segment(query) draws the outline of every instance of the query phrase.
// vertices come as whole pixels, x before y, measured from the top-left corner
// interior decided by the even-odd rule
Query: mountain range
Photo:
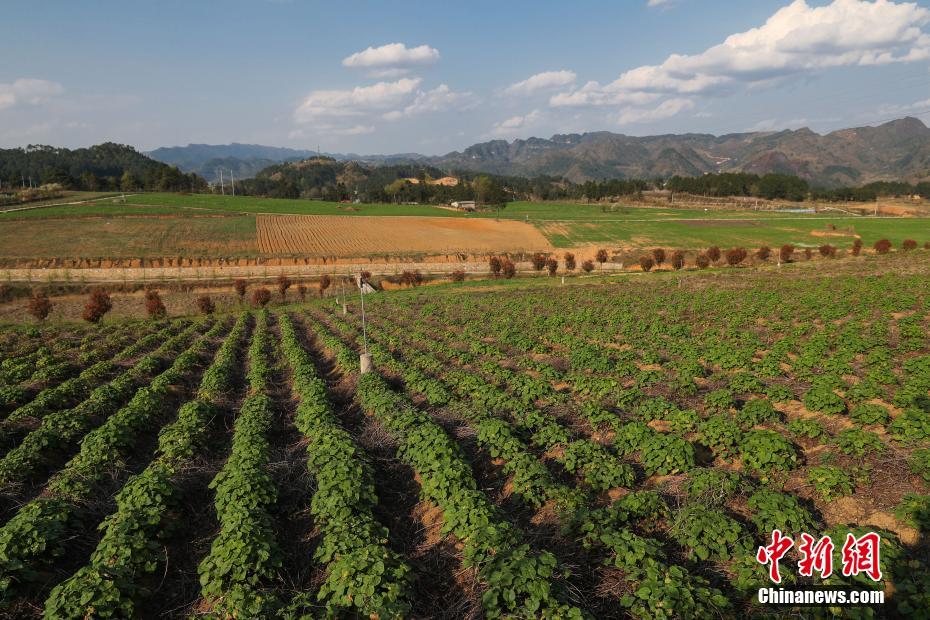
[[[690,134],[636,137],[604,131],[511,141],[493,140],[440,156],[412,154],[381,155],[325,154],[340,160],[354,160],[371,164],[419,163],[433,166],[451,172],[465,170],[515,176],[559,175],[575,182],[608,178],[665,178],[673,176],[698,176],[706,173],[743,171],[759,174],[777,173],[795,175],[823,188],[860,185],[879,180],[902,180],[914,182],[930,179],[930,130],[918,118],[908,117],[878,125],[838,130],[822,135],[807,128],[770,132],[753,132],[722,135]],[[272,164],[315,156],[318,152],[253,145],[232,144],[215,146],[199,145],[156,149],[147,155],[212,180],[218,167],[232,169],[239,178],[250,176]]]

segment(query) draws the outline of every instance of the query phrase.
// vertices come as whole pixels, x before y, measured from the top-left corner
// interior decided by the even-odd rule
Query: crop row
[[[799,307],[801,317],[773,321],[774,341],[756,339],[759,318],[773,305],[772,295],[763,292],[759,303],[746,296],[751,311],[733,311],[722,292],[706,295],[729,310],[703,322],[700,304],[688,298],[688,317],[671,318],[677,308],[652,314],[630,309],[627,294],[616,304],[590,304],[579,297],[571,313],[559,314],[565,300],[534,303],[532,294],[512,305],[490,295],[477,304],[465,296],[435,301],[414,308],[395,301],[384,313],[374,303],[372,315],[391,315],[397,352],[428,348],[442,358],[417,362],[421,383],[437,367],[445,380],[450,359],[486,373],[494,364],[508,367],[488,374],[500,386],[522,385],[506,376],[514,366],[550,385],[561,383],[574,391],[571,408],[595,429],[607,427],[610,432],[599,434],[624,454],[635,455],[648,471],[688,471],[688,480],[724,475],[722,470],[696,468],[687,455],[691,440],[706,444],[725,461],[738,454],[749,472],[756,472],[763,485],[753,487],[750,515],[760,537],[780,523],[789,523],[796,532],[812,520],[793,497],[767,488],[771,474],[797,465],[801,450],[780,433],[765,427],[783,420],[770,401],[783,400],[797,392],[819,415],[834,416],[847,410],[831,411],[808,393],[835,402],[838,397],[853,403],[889,394],[908,409],[891,419],[885,407],[863,403],[849,409],[850,419],[860,426],[879,423],[904,447],[912,446],[912,466],[917,472],[921,453],[926,461],[927,408],[919,399],[927,397],[926,312],[909,308],[916,298],[875,299],[868,312],[879,306],[899,314],[890,322],[881,313],[850,319],[845,314],[863,310],[847,298],[837,308],[822,308],[826,301],[803,295],[803,302],[817,302],[806,331],[795,330],[790,323],[801,323],[812,310]],[[894,603],[901,612],[920,606],[913,593],[928,590],[903,564],[922,565],[912,554],[908,560],[888,560],[897,592]],[[872,451],[885,452],[882,439],[856,428],[841,431],[832,442],[844,454],[860,457]],[[702,508],[674,521],[677,531],[688,529],[733,532],[737,541],[745,536]],[[697,390],[703,391],[704,417],[658,396],[666,385],[691,404]],[[442,357],[441,340],[467,344],[477,359]],[[810,467],[814,489],[828,488],[839,467]],[[824,389],[831,373],[858,373],[866,379]],[[694,554],[722,557],[719,546],[694,545]],[[785,427],[792,434],[818,426],[805,419],[802,425],[795,419]],[[494,337],[517,348],[517,356],[488,343]],[[785,347],[776,335],[783,330],[797,332]],[[869,382],[892,389],[875,394],[860,385]],[[513,324],[513,315],[535,308],[526,321]],[[551,386],[541,401],[561,405]],[[558,368],[536,361],[536,355],[560,360]],[[722,315],[733,322],[725,330],[714,324]],[[386,322],[373,321],[374,333],[391,328]],[[897,386],[911,385],[907,402]],[[895,549],[894,535],[884,532],[891,548]],[[740,478],[740,496],[747,481]],[[652,425],[669,430],[659,434]],[[608,389],[581,390],[602,385]],[[452,335],[458,324],[466,327]]]
[[[65,553],[69,528],[81,504],[92,498],[100,485],[107,479],[118,476],[126,467],[125,461],[139,433],[150,427],[172,398],[172,387],[196,372],[201,357],[212,345],[211,341],[227,329],[225,322],[218,322],[188,349],[176,357],[172,365],[145,387],[138,390],[129,403],[107,419],[105,423],[85,436],[79,452],[50,481],[43,495],[24,505],[0,530],[0,592],[7,601],[11,592],[37,576],[36,567]]]
[[[408,583],[409,566],[387,546],[388,530],[374,518],[372,511],[378,502],[368,459],[346,430],[339,425],[327,398],[326,384],[316,371],[310,356],[300,343],[292,318],[282,314],[279,321],[284,356],[292,370],[293,390],[300,399],[294,423],[307,441],[308,468],[317,485],[309,509],[323,537],[315,553],[315,559],[326,566],[326,577],[317,594],[302,594],[290,607],[296,611],[312,607],[313,600],[324,605],[328,616],[356,613],[366,617],[401,618],[409,616]]]
[[[21,356],[4,359],[0,367],[2,374],[0,381],[0,410],[7,411],[26,403],[30,397],[42,387],[48,387],[74,376],[93,364],[104,360],[115,354],[121,349],[145,335],[154,331],[155,323],[148,323],[140,330],[139,326],[131,326],[125,325],[108,333],[89,333],[76,348],[61,347],[54,352],[47,347],[42,347],[35,351]]]
[[[520,398],[510,394],[478,375],[446,366],[441,372],[448,386],[457,393],[490,410],[506,412],[516,421],[518,427],[529,432],[540,445],[571,473],[582,476],[586,484],[598,491],[606,491],[612,488],[633,486],[634,472],[629,466],[621,462],[601,445],[586,439],[574,439],[571,432],[555,419],[534,407],[535,397]],[[435,369],[438,361],[421,359],[424,368]],[[398,350],[406,347],[398,341],[393,341]],[[429,346],[443,346],[437,341],[432,341]],[[460,355],[457,351],[449,349],[453,354]],[[538,390],[533,389],[531,393],[536,394]]]
[[[120,370],[120,363],[160,344],[169,336],[179,331],[183,327],[183,323],[175,323],[162,330],[144,337],[124,349],[113,358],[95,363],[77,376],[39,392],[33,400],[13,411],[1,425],[0,432],[8,435],[17,425],[32,419],[40,420],[49,413],[75,404],[86,398],[95,387]]]
[[[154,374],[163,366],[165,358],[175,355],[184,349],[194,336],[205,329],[203,325],[195,323],[180,333],[163,342],[159,347],[142,358],[134,365],[111,381],[94,389],[87,398],[71,409],[66,409],[46,415],[36,429],[27,434],[21,443],[6,454],[0,461],[0,486],[6,486],[26,480],[36,471],[49,455],[64,452],[70,453],[74,446],[87,432],[114,412],[131,397],[142,381]]]
[[[439,507],[443,514],[442,534],[453,534],[462,546],[463,566],[476,569],[478,579],[485,587],[482,602],[486,615],[493,618],[521,613],[536,617],[581,617],[582,611],[560,601],[560,593],[552,585],[562,573],[552,553],[534,551],[524,540],[522,532],[507,520],[478,488],[470,467],[457,445],[430,416],[416,409],[409,400],[393,391],[377,372],[369,372],[358,377],[357,394],[361,407],[383,425],[398,441],[397,457],[417,473],[421,487],[421,499]],[[339,360],[356,359],[349,347],[318,322],[310,321],[320,341]],[[343,373],[354,372],[355,360],[351,366],[341,368]]]
[[[215,492],[214,506],[221,527],[208,555],[199,565],[201,595],[206,606],[215,615],[228,618],[265,617],[279,605],[276,596],[265,586],[273,579],[281,565],[280,547],[275,539],[270,509],[277,501],[277,491],[268,469],[270,448],[268,435],[273,421],[272,399],[267,394],[274,370],[272,352],[275,343],[268,327],[268,312],[263,310],[259,313],[248,354],[249,369],[247,375],[249,392],[242,404],[235,422],[230,455],[224,466],[209,485]]]
[[[475,426],[479,443],[485,443],[492,457],[506,459],[505,471],[512,475],[511,483],[516,493],[521,493],[530,504],[537,508],[544,502],[555,500],[562,521],[588,534],[598,532],[595,538],[583,538],[587,546],[610,542],[629,543],[631,533],[610,531],[610,524],[617,522],[603,519],[610,511],[625,510],[627,498],[609,508],[591,513],[577,509],[577,501],[564,501],[571,496],[567,488],[553,485],[546,470],[529,454],[516,448],[518,440],[506,423],[487,414],[484,406],[477,406],[473,401],[455,410],[466,416]],[[687,555],[698,560],[716,559],[730,562],[739,557],[749,557],[748,544],[752,538],[739,523],[718,509],[720,504],[708,505],[701,503],[699,507],[683,511],[675,516],[672,531]],[[638,422],[624,424],[614,417],[613,422],[619,426],[617,436],[625,441],[624,454],[641,451],[640,458],[648,473],[668,473],[694,469],[693,450],[688,442],[674,435],[664,435]],[[655,617],[668,607],[667,592],[682,593],[686,598],[675,603],[675,610],[694,609],[696,613],[707,613],[712,606],[723,606],[726,602],[699,580],[692,587],[679,568],[669,567],[666,578],[680,584],[670,590],[651,588],[641,591],[648,600],[625,599],[625,604],[635,607],[634,613],[643,617]],[[766,533],[788,518],[799,528],[812,526],[815,520],[793,497],[764,489],[759,489],[747,500],[755,512],[753,519],[759,526],[757,541],[762,542]],[[455,389],[455,381],[468,381],[469,374],[459,370],[451,370],[426,354],[419,353],[396,335],[384,337],[393,344],[395,355],[410,356],[416,364],[432,372],[442,367],[443,383]],[[744,599],[750,585],[760,585],[758,565],[737,562],[733,568],[739,572],[736,583]],[[735,486],[727,475],[713,470],[699,470],[693,474],[707,488]],[[632,565],[643,567],[643,557],[627,566],[623,551],[615,551],[613,563],[634,578],[642,576],[629,572]],[[649,517],[653,520],[670,513],[661,501]],[[662,567],[661,556],[654,553],[650,556],[655,571]],[[750,481],[737,477],[744,493],[753,489]],[[434,332],[429,340],[433,347],[443,340]],[[646,548],[659,550],[661,543],[653,540]],[[599,422],[612,415],[603,411],[598,414]],[[402,365],[396,359],[386,363],[395,368]],[[424,386],[430,377],[421,377],[419,386]],[[724,500],[730,494],[719,492]]]
[[[548,503],[563,528],[563,535],[578,538],[585,548],[602,550],[609,553],[605,563],[622,570],[632,587],[632,594],[621,597],[620,603],[638,618],[668,618],[678,616],[716,615],[729,606],[727,599],[704,579],[691,575],[682,567],[669,564],[663,554],[661,541],[638,536],[630,528],[635,523],[656,521],[668,514],[668,508],[654,492],[636,492],[627,494],[607,508],[595,509],[590,507],[596,500],[578,487],[571,487],[557,482],[508,423],[494,416],[472,401],[454,401],[453,409],[474,428],[478,442],[492,458],[501,459],[514,493],[535,510]],[[399,371],[406,376],[408,366],[379,347],[372,347],[377,360]],[[442,385],[430,387],[428,383],[440,381],[421,376],[417,388],[407,387],[415,392],[422,388],[438,390]]]
[[[180,407],[176,420],[160,430],[155,458],[142,472],[130,478],[116,497],[116,510],[101,524],[102,536],[88,563],[68,579],[53,589],[45,604],[46,618],[135,617],[139,601],[151,594],[144,580],[165,563],[161,539],[164,533],[171,526],[169,509],[179,500],[180,490],[175,482],[177,474],[201,446],[209,424],[217,414],[224,391],[231,388],[240,362],[240,350],[248,328],[249,314],[241,314],[202,377],[197,397]]]

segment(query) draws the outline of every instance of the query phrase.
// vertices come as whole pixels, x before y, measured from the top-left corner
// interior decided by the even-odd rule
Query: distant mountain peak
[[[742,171],[797,174],[814,184],[828,187],[850,183],[850,178],[861,184],[877,180],[926,180],[930,174],[930,130],[919,118],[905,117],[878,125],[839,130],[821,135],[807,127],[776,131],[723,134],[670,134],[638,137],[604,131],[553,135],[549,138],[494,139],[434,158],[413,153],[386,155],[325,154],[339,161],[360,161],[370,165],[418,163],[451,172],[472,171],[521,176],[563,176],[575,182],[608,178],[666,178],[673,175],[690,176],[713,172]],[[316,157],[317,151],[234,143],[227,145],[194,144],[158,149],[149,153],[150,157],[212,179],[218,168],[233,170],[237,178],[249,177],[274,164]]]

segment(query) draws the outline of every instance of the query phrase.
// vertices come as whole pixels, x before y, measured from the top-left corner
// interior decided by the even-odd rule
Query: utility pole
[[[230,172],[231,180],[232,191],[232,195],[235,196],[235,188],[233,171],[231,168]]]
[[[225,196],[225,192],[223,174],[223,170],[221,169],[219,170],[220,174],[220,178],[221,194]]]

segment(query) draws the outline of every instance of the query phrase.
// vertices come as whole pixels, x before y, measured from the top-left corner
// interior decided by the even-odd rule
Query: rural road
[[[18,212],[53,207],[79,205],[100,200],[112,198],[116,198],[117,196],[108,196],[102,197],[90,198],[78,201],[55,203],[49,203],[38,205],[25,206],[9,209],[0,210],[0,214]],[[125,194],[119,196],[123,198],[135,196],[137,194]]]
[[[425,274],[448,274],[456,270],[462,270],[468,273],[488,274],[488,266],[486,262],[412,263],[367,263],[332,265],[240,266],[206,267],[154,267],[150,268],[128,267],[70,269],[60,268],[13,268],[0,270],[0,279],[11,282],[50,283],[119,283],[174,280],[203,281],[237,278],[264,280],[283,274],[294,277],[316,277],[324,274],[335,275],[348,275],[364,270],[377,275],[396,275],[405,270],[419,270]],[[535,273],[529,261],[516,264],[520,272]],[[623,265],[616,263],[605,263],[603,271],[623,271]]]

